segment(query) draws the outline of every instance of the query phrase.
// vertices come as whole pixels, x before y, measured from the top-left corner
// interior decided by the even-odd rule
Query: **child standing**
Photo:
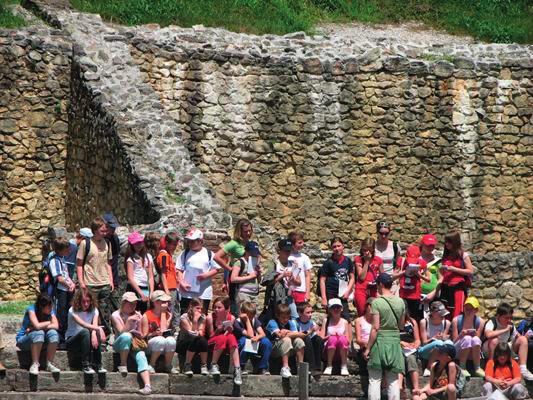
[[[81,354],[83,373],[90,375],[95,374],[95,367],[99,374],[103,374],[108,371],[102,367],[101,356],[101,344],[106,338],[103,328],[98,324],[99,318],[98,304],[95,296],[92,291],[85,288],[80,288],[74,295],[72,306],[69,310],[68,319],[68,328],[66,334],[66,341],[67,351],[72,354]]]
[[[57,332],[58,326],[58,322],[54,312],[52,299],[47,294],[40,294],[34,303],[26,308],[21,327],[16,337],[16,344],[19,349],[23,351],[30,351],[31,355],[32,363],[29,370],[30,375],[39,375],[39,358],[43,344],[46,343],[47,359],[47,363],[46,370],[53,373],[59,373],[60,369],[52,365],[59,341],[59,337]]]
[[[341,366],[341,375],[345,376],[349,375],[347,364],[347,356],[348,350],[352,337],[351,324],[341,317],[342,309],[342,302],[337,298],[329,299],[328,306],[328,315],[324,320],[322,325],[321,334],[325,341],[327,364],[323,374],[328,375],[332,375],[332,365],[335,355],[340,356]]]
[[[151,255],[148,254],[144,243],[144,236],[135,230],[128,237],[129,247],[125,257],[128,286],[126,290],[130,292],[136,293],[140,300],[138,304],[138,309],[142,314],[147,310],[150,295],[154,290],[153,260]]]
[[[419,245],[410,245],[407,250],[405,258],[401,257],[398,258],[396,268],[393,274],[393,279],[399,279],[400,283],[400,288],[399,292],[400,298],[404,299],[408,310],[411,317],[418,322],[423,318],[424,314],[421,299],[422,294],[421,289],[421,281],[429,282],[431,279],[427,270],[427,264],[425,260],[421,258]]]
[[[455,346],[447,344],[438,347],[438,355],[435,362],[430,368],[430,378],[428,384],[421,389],[419,395],[414,395],[413,400],[424,400],[433,397],[441,398],[449,400],[455,400],[457,397],[457,393],[461,391],[464,386],[465,380],[459,372],[458,374],[458,368],[454,361],[456,355]]]
[[[218,361],[223,351],[228,351],[234,366],[234,382],[237,386],[242,384],[242,379],[237,340],[233,332],[233,328],[235,320],[234,316],[230,313],[230,301],[228,297],[218,297],[213,302],[213,309],[211,314],[207,316],[206,323],[208,340],[208,344],[214,346],[210,371],[210,375],[220,375],[220,371],[218,365]]]
[[[302,252],[305,243],[303,233],[299,232],[291,232],[288,237],[292,244],[291,255],[290,253],[289,260],[293,266],[294,272],[297,270],[300,278],[300,284],[292,289],[292,296],[296,304],[310,300],[311,275],[312,265],[308,256]]]
[[[195,354],[199,354],[201,361],[201,375],[208,375],[207,361],[208,343],[205,337],[205,322],[206,318],[203,313],[202,302],[198,299],[191,299],[186,313],[182,314],[180,318],[180,330],[176,350],[177,353],[181,354],[185,353],[185,357],[184,374],[191,377],[193,374],[191,363]]]
[[[245,301],[241,305],[239,318],[236,319],[234,325],[234,333],[238,341],[241,371],[245,370],[246,363],[250,355],[249,351],[245,351],[245,345],[248,338],[253,343],[258,343],[257,354],[260,358],[258,369],[259,375],[270,375],[269,368],[269,360],[272,349],[272,343],[267,339],[261,323],[256,317],[256,305],[250,302]]]
[[[466,368],[466,363],[469,357],[472,359],[474,366],[474,375],[480,377],[484,377],[484,371],[480,368],[481,356],[481,341],[480,337],[483,331],[484,322],[477,314],[480,305],[476,297],[471,296],[466,299],[462,314],[454,318],[451,325],[452,339],[454,340],[462,373],[467,377],[471,377]]]
[[[243,302],[247,301],[257,305],[257,299],[259,292],[259,282],[261,278],[261,273],[259,265],[260,250],[257,243],[253,241],[248,241],[245,246],[245,251],[244,256],[238,259],[232,264],[232,268],[230,282],[235,285],[235,299],[239,308]]]
[[[372,238],[367,238],[361,242],[360,255],[355,257],[354,261],[356,268],[356,277],[354,295],[354,301],[357,311],[358,316],[364,315],[366,306],[366,302],[369,297],[377,297],[377,290],[376,279],[379,274],[383,272],[383,262],[381,258],[375,255],[375,240]]]
[[[302,338],[305,345],[304,360],[310,364],[310,370],[313,375],[320,375],[322,372],[322,356],[324,352],[324,340],[322,336],[320,336],[320,327],[313,321],[312,316],[313,309],[309,302],[299,303],[297,307],[299,316],[296,320],[298,327],[298,331],[303,334]]]
[[[64,340],[66,329],[67,331],[69,305],[72,299],[76,287],[71,275],[70,277],[68,266],[64,259],[70,252],[70,243],[64,238],[58,237],[53,242],[54,255],[50,261],[50,271],[57,284],[57,289],[55,293],[56,307],[56,313],[59,325],[58,332],[60,336],[60,340]]]
[[[521,373],[517,362],[512,359],[511,348],[505,343],[498,343],[495,348],[493,358],[487,362],[485,369],[485,378],[486,382],[483,387],[482,392],[482,396],[490,396],[495,388],[500,390],[505,396],[511,400],[516,400],[528,398],[528,391],[521,383]]]
[[[291,312],[288,305],[284,304],[278,304],[275,313],[275,318],[269,321],[266,327],[267,335],[273,345],[272,357],[281,357],[282,361],[281,376],[284,378],[289,378],[292,376],[289,366],[289,356],[295,353],[297,358],[298,362],[303,362],[304,358],[305,343],[300,337],[297,325],[295,321],[291,319]]]
[[[172,322],[174,327],[179,323],[180,307],[180,297],[179,297],[177,273],[173,257],[173,255],[179,243],[179,239],[176,232],[168,232],[162,239],[164,246],[161,246],[159,253],[156,260],[156,264],[158,268],[158,273],[160,277],[160,289],[164,291],[171,299],[169,308],[172,314]]]
[[[327,309],[328,300],[335,298],[339,298],[343,306],[343,318],[349,321],[349,313],[348,300],[353,289],[355,281],[355,276],[353,263],[348,257],[344,256],[344,243],[340,237],[334,237],[330,242],[332,253],[331,257],[325,261],[320,270],[319,275],[320,294],[322,306]]]

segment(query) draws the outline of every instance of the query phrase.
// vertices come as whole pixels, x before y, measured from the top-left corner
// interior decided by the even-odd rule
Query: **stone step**
[[[296,397],[298,393],[298,377],[294,376],[289,379],[284,379],[279,376],[268,376],[248,375],[243,377],[243,383],[240,387],[233,384],[231,375],[222,375],[217,378],[197,375],[190,377],[182,375],[154,374],[150,376],[154,394],[166,395],[171,394],[190,398],[194,396],[256,397],[259,393],[262,398],[275,397]],[[142,386],[139,376],[135,373],[130,373],[125,376],[115,372],[111,372],[104,375],[84,376],[81,372],[65,371],[58,374],[42,372],[37,376],[31,376],[26,370],[14,369],[0,377],[0,398],[4,398],[2,392],[34,392],[113,393],[123,394],[132,393]],[[309,387],[310,395],[314,397],[329,398],[364,397],[363,386],[365,379],[359,376],[342,377],[338,376],[322,376],[317,380],[311,379]],[[466,384],[462,398],[474,398],[480,396],[483,379],[473,378]],[[421,385],[425,385],[426,379],[421,379]]]

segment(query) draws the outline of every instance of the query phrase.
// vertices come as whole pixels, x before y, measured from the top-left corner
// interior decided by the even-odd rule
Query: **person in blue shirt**
[[[297,322],[291,319],[291,312],[288,304],[278,304],[275,313],[275,319],[270,320],[266,327],[267,336],[271,341],[273,345],[272,353],[272,357],[281,357],[282,361],[282,367],[280,373],[283,378],[291,378],[291,372],[289,366],[289,357],[295,353],[298,362],[303,362],[304,356],[305,344],[298,329]]]
[[[19,349],[23,351],[30,351],[32,363],[29,370],[30,375],[39,375],[39,358],[43,344],[46,343],[47,357],[47,361],[46,370],[53,373],[59,373],[60,369],[52,365],[59,341],[58,328],[58,322],[54,312],[52,299],[47,294],[40,294],[37,298],[34,304],[27,307],[23,318],[22,325],[16,337],[16,344]]]

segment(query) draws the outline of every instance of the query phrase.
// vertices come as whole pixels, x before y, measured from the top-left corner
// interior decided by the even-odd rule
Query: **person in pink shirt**
[[[342,311],[342,304],[341,300],[337,298],[333,298],[328,301],[328,315],[323,322],[321,331],[321,335],[325,340],[325,348],[327,360],[327,365],[323,373],[325,375],[332,375],[332,365],[335,355],[339,356],[341,363],[341,375],[345,376],[349,375],[347,364],[347,356],[349,345],[352,339],[351,325],[348,321],[341,317]]]

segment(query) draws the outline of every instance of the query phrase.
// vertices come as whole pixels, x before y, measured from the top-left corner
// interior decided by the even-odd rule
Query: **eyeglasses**
[[[379,234],[383,236],[388,236],[390,233],[390,231],[386,232],[381,232],[380,230]]]

